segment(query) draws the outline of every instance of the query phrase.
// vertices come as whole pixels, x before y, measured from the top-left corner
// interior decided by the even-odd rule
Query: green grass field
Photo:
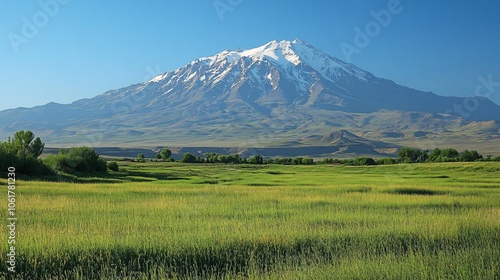
[[[190,165],[175,163],[120,163],[121,172],[102,178],[82,178],[78,183],[17,181],[17,209],[18,225],[16,242],[18,279],[25,279],[500,279],[500,163],[473,163],[420,164],[365,167],[325,166]],[[0,277],[6,278],[7,228],[2,226]],[[3,206],[7,210],[7,180],[1,180]]]

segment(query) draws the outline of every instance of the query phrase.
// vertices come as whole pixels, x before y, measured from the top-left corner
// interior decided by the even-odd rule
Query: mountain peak
[[[320,142],[327,143],[325,142],[332,143],[346,140],[352,141],[356,141],[363,138],[361,138],[346,130],[341,130],[335,131],[327,135],[324,135],[320,140]]]
[[[102,139],[90,144],[99,145],[124,141],[146,141],[155,145],[171,141],[180,141],[174,143],[196,143],[220,145],[221,141],[228,143],[245,143],[250,146],[271,143],[282,143],[287,146],[310,141],[326,146],[347,146],[353,148],[368,142],[358,136],[361,131],[381,136],[385,130],[408,136],[416,130],[424,132],[460,128],[469,123],[460,111],[448,112],[458,104],[466,104],[465,98],[445,97],[408,88],[388,80],[379,78],[351,64],[346,63],[329,55],[299,39],[291,41],[271,41],[259,47],[245,50],[226,50],[212,56],[198,59],[178,69],[160,75],[147,82],[109,91],[90,99],[82,100],[66,105],[49,104],[41,107],[0,112],[0,136],[6,136],[16,127],[36,127],[41,133],[52,134],[51,143],[80,143],[86,139]],[[468,112],[468,120],[485,121],[500,120],[500,107],[485,98],[477,98],[479,110]],[[471,131],[483,133],[495,141],[494,135],[498,134],[498,123],[477,123],[465,128]],[[84,135],[81,131],[96,131],[94,135]],[[355,134],[338,128],[354,129]],[[311,135],[301,142],[302,135]]]
[[[283,40],[277,41],[279,40],[273,40],[267,43],[266,45],[274,44],[275,45],[282,45],[280,46],[287,45],[293,45],[297,44],[304,45],[309,45],[309,44],[300,38],[294,38],[296,39],[289,41],[291,40]]]
[[[310,48],[315,48],[307,42],[301,39],[302,38],[297,38],[292,41],[291,42],[292,45],[300,45]]]
[[[327,80],[334,82],[340,78],[347,76],[351,76],[361,81],[365,81],[371,77],[371,74],[351,64],[346,63],[336,58],[332,57],[304,41],[299,38],[297,38],[292,41],[286,40],[273,40],[261,46],[255,48],[244,50],[240,49],[232,50],[225,50],[212,56],[199,58],[191,62],[190,65],[194,65],[197,63],[202,62],[209,66],[218,65],[222,66],[231,64],[243,58],[248,58],[255,62],[266,60],[286,72],[300,65],[311,68],[315,71],[319,73]],[[148,82],[161,82],[168,75],[161,74]]]

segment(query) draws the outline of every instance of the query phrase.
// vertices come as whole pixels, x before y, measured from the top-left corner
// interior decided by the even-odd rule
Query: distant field
[[[121,172],[101,178],[80,178],[77,182],[48,182],[18,181],[17,207],[18,215],[17,243],[19,279],[360,279],[500,279],[500,162],[420,164],[365,167],[325,166],[190,165],[175,163],[120,163]],[[1,226],[2,244],[0,254],[0,278],[6,278],[7,227]],[[6,181],[0,179],[2,204],[6,211]]]

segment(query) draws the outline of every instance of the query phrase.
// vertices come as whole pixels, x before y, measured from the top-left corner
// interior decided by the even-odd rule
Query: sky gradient
[[[500,105],[500,2],[495,0],[478,1],[382,0],[360,1],[311,0],[307,1],[211,0],[90,1],[58,0],[24,1],[0,0],[0,110],[19,107],[31,107],[51,102],[68,103],[84,98],[90,98],[110,90],[149,80],[157,74],[177,69],[197,58],[212,55],[226,49],[253,48],[274,40],[290,40],[300,38],[331,55],[350,62],[380,77],[391,79],[402,85],[443,95],[474,96],[481,79],[494,81],[488,89],[490,98]],[[354,46],[357,50],[347,57],[341,46]],[[360,40],[359,30],[363,31],[369,40]]]

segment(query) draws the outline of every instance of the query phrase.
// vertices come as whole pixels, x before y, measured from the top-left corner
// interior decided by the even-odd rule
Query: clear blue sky
[[[106,91],[144,81],[155,74],[176,69],[199,57],[215,54],[225,49],[250,48],[262,45],[272,40],[292,40],[298,37],[334,56],[346,60],[340,46],[343,42],[355,46],[355,26],[364,29],[373,19],[371,12],[387,9],[387,4],[397,0],[368,0],[364,1],[336,0],[269,1],[257,0],[162,0],[100,1],[54,0],[26,1],[0,0],[0,110],[18,107],[30,107],[50,102],[69,103],[79,99],[93,97]],[[351,62],[378,76],[391,79],[400,84],[443,95],[473,96],[480,75],[500,82],[500,0],[464,1],[400,0],[399,13],[392,14],[390,23],[382,27],[367,45],[351,56]],[[489,96],[500,104],[500,86]],[[229,5],[230,10],[217,12],[214,3]],[[41,3],[52,3],[45,11]],[[31,23],[37,30],[29,29]]]

